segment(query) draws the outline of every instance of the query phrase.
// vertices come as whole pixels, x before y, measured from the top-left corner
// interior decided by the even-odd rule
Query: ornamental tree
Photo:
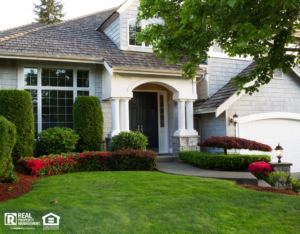
[[[63,13],[63,7],[64,7],[63,3],[60,2],[56,0],[40,0],[40,5],[34,3],[34,13],[39,17],[34,19],[39,23],[52,24],[59,22],[61,22],[63,17],[65,16],[65,13]]]
[[[234,85],[241,90],[245,90],[249,95],[258,90],[259,86],[269,83],[273,76],[275,69],[281,69],[286,73],[290,71],[292,66],[295,66],[295,62],[300,64],[300,51],[299,44],[294,44],[300,41],[300,38],[296,39],[295,35],[296,30],[300,30],[300,1],[296,0],[283,1],[279,0],[267,0],[263,1],[257,0],[211,0],[207,1],[199,0],[140,0],[139,14],[138,19],[162,18],[165,24],[151,24],[137,36],[139,40],[152,45],[153,51],[160,59],[164,59],[169,63],[177,64],[178,62],[185,61],[185,63],[182,67],[183,75],[194,79],[196,68],[201,61],[206,61],[208,57],[207,52],[212,45],[216,42],[230,56],[252,56],[256,63],[256,68],[247,76],[239,76],[232,79]],[[254,80],[254,84],[247,87],[243,85]]]
[[[268,145],[249,140],[241,138],[235,137],[224,136],[224,137],[217,136],[213,136],[204,141],[199,142],[197,145],[201,147],[205,147],[220,148],[224,149],[224,153],[227,154],[227,150],[230,149],[247,149],[251,151],[254,150],[260,151],[271,152],[272,148]]]

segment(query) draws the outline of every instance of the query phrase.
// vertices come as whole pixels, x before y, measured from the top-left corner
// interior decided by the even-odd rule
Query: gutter
[[[64,55],[44,54],[38,54],[33,53],[31,54],[25,53],[21,53],[1,52],[0,50],[0,58],[20,59],[28,60],[32,60],[51,61],[72,62],[84,63],[103,64],[105,60],[101,57],[94,57],[74,56]]]

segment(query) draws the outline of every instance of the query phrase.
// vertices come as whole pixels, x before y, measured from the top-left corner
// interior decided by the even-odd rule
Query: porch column
[[[129,102],[130,98],[122,98],[121,101],[121,116],[120,114],[121,120],[121,131],[129,132]]]
[[[179,130],[175,131],[174,135],[177,136],[185,135],[186,131],[185,124],[185,101],[187,100],[183,100],[180,99],[176,100],[178,104],[178,129]]]
[[[198,135],[197,131],[194,128],[194,123],[193,106],[193,102],[196,100],[187,100],[186,103],[186,110],[187,126],[187,130],[190,136],[191,135]]]
[[[121,98],[111,98],[111,115],[112,125],[112,129],[109,135],[111,136],[109,137],[113,137],[114,135],[118,135],[120,132],[119,121],[120,123],[119,106],[119,99]]]

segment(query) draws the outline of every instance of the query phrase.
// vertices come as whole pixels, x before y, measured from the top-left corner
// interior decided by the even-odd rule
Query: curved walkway
[[[242,183],[254,185],[258,186],[258,181],[256,177],[254,176],[249,172],[242,172],[220,171],[216,171],[197,168],[187,164],[179,162],[158,162],[156,169],[161,172],[165,172],[165,173],[181,175],[202,177],[219,179],[232,180],[239,182],[237,183]]]

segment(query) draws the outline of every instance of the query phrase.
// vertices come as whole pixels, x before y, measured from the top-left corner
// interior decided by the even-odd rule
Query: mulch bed
[[[15,183],[8,183],[2,182],[0,185],[0,202],[2,202],[11,199],[16,198],[22,195],[28,193],[31,189],[32,185],[32,181],[33,182],[39,179],[40,178],[35,177],[35,178],[30,175],[25,175],[18,172],[15,172],[18,177],[19,177],[19,181]],[[14,188],[10,191],[8,190],[10,187]]]
[[[291,195],[296,196],[300,196],[300,194],[293,191],[288,190],[280,189],[269,187],[262,187],[250,185],[243,184],[239,184],[238,186],[248,189],[259,191],[265,192],[269,192],[279,194]]]

